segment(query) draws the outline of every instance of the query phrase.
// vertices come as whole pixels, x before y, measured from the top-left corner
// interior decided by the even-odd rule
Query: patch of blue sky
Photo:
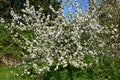
[[[87,0],[76,0],[79,4],[81,8],[84,13],[87,11],[88,7],[88,5],[89,1]],[[68,4],[64,7],[63,15],[66,16],[67,16],[68,12],[69,14],[69,9],[71,6],[71,4],[73,4],[75,0],[70,0]],[[71,8],[71,12],[73,16],[74,14],[74,13],[76,10],[76,5],[75,5]],[[67,19],[68,19],[68,18],[67,17]]]

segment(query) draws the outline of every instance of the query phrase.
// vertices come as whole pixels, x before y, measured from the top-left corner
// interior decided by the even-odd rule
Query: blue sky
[[[77,0],[79,4],[83,4],[81,6],[83,11],[85,12],[87,9],[88,4],[88,0]],[[64,12],[68,12],[68,8],[70,7],[70,3],[68,3],[68,5],[64,8]],[[74,12],[75,10],[75,6],[73,10]],[[73,2],[75,0],[70,0]]]
[[[89,4],[88,0],[77,0],[78,2],[81,6],[83,11],[86,12],[86,11],[88,7],[88,2]],[[64,9],[64,13],[68,12],[68,8],[70,7],[70,3],[68,3],[68,4]],[[100,5],[102,1],[103,0],[97,0],[97,4]],[[75,11],[75,7],[74,6],[73,13]],[[75,0],[69,0],[73,2]],[[64,0],[62,1],[67,1],[65,0]]]
[[[86,11],[88,7],[88,0],[77,0],[79,4],[80,4],[83,11],[83,12],[87,12]],[[64,7],[64,11],[63,13],[65,16],[68,12],[68,8],[71,6],[70,1],[67,6]],[[73,13],[73,15],[76,9],[75,5],[71,11]],[[74,0],[70,0],[71,2],[72,4]]]

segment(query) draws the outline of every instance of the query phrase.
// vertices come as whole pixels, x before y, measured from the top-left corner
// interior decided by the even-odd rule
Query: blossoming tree
[[[75,0],[73,2],[69,0],[66,0],[59,10],[55,11],[52,6],[49,6],[52,11],[58,16],[53,20],[50,19],[50,15],[47,15],[47,19],[44,14],[41,14],[42,10],[41,6],[38,11],[36,11],[33,6],[29,6],[29,1],[27,0],[26,3],[26,8],[22,10],[25,14],[21,16],[13,11],[11,11],[11,14],[14,18],[11,24],[11,25],[12,26],[7,29],[10,30],[12,34],[11,36],[14,41],[18,43],[20,47],[27,51],[27,53],[23,52],[22,53],[24,57],[24,59],[19,66],[21,65],[24,69],[22,73],[21,74],[31,75],[31,77],[32,77],[38,74],[43,74],[48,71],[50,71],[50,67],[54,64],[56,67],[53,69],[55,70],[59,69],[59,66],[67,67],[67,66],[71,65],[77,68],[88,67],[93,64],[92,63],[92,62],[87,63],[85,62],[84,61],[86,55],[90,55],[96,63],[98,62],[96,57],[94,56],[101,55],[106,55],[113,52],[108,48],[107,44],[112,41],[109,40],[114,37],[118,38],[119,33],[117,28],[112,26],[118,26],[116,25],[111,25],[112,29],[111,32],[113,34],[108,36],[110,37],[106,37],[108,33],[109,35],[109,30],[105,25],[101,25],[99,22],[99,16],[102,12],[98,11],[100,8],[95,1],[93,5],[89,6],[92,7],[92,8],[84,13],[81,8],[81,5]],[[32,40],[29,39],[25,36],[20,33],[28,30],[32,30],[34,34],[35,38]],[[63,13],[63,8],[69,3],[71,3],[71,7],[69,7],[69,13],[65,16],[61,13]],[[74,6],[76,7],[76,11],[75,12],[73,16],[72,14],[72,10]],[[66,18],[65,17],[67,17],[71,20],[66,20]],[[14,30],[19,30],[15,33]],[[117,46],[120,45],[117,42]],[[115,44],[114,47],[116,48]],[[113,45],[113,43],[110,44]]]

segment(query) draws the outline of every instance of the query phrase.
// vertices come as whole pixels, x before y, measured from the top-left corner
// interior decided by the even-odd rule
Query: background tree
[[[106,51],[110,54],[104,55],[112,59],[113,63],[112,66],[114,67],[116,62],[114,61],[116,61],[118,57],[118,53],[120,50],[119,45],[120,47],[120,8],[119,4],[120,6],[120,1],[118,0],[89,0],[89,4],[88,13],[93,15],[94,17],[95,15],[98,16],[98,20],[99,24],[103,29],[103,31],[99,33],[101,34],[97,35],[103,39],[101,40],[105,43],[104,50],[105,51]],[[89,22],[88,20],[87,22]]]
[[[10,11],[12,7],[14,11],[18,13],[21,13],[21,9],[25,8],[24,7],[24,3],[25,5],[26,0],[0,0],[0,17],[2,17],[6,19],[11,19],[10,12]],[[51,18],[55,17],[55,15],[53,11],[49,8],[49,5],[52,5],[55,10],[57,11],[60,7],[62,0],[58,1],[59,0],[31,0],[29,1],[31,6],[32,4],[35,8],[37,11],[39,9],[38,5],[40,5],[43,9],[43,14],[44,12],[46,17],[48,14],[51,15]]]
[[[106,26],[106,28],[108,31],[109,32],[105,34],[106,38],[108,38],[109,41],[107,45],[106,44],[107,47],[106,48],[113,52],[112,56],[113,60],[113,65],[114,63],[114,62],[117,56],[117,52],[120,51],[120,47],[119,49],[120,43],[120,1],[118,0],[102,0],[101,7],[100,13],[101,12],[99,16],[99,22],[102,26]],[[113,36],[116,34],[118,36]],[[114,31],[112,30],[115,29]]]
[[[109,0],[105,1],[107,0],[102,0],[101,7],[101,14],[99,18],[100,19],[100,23],[103,24],[115,24],[113,25],[119,24],[120,16],[120,8],[119,4],[120,6],[120,1],[118,0]]]

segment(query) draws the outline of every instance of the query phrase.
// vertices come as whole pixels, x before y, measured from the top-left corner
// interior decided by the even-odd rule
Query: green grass
[[[26,78],[21,76],[16,76],[11,73],[11,71],[14,71],[14,73],[17,69],[13,67],[9,68],[9,67],[5,65],[1,65],[3,66],[0,66],[0,80],[34,80],[29,77]]]
[[[0,66],[0,80],[8,80],[11,75],[10,73],[10,69],[5,66]]]
[[[25,79],[21,77],[17,77],[12,74],[11,75],[11,71],[16,70],[14,68],[10,68],[7,66],[4,65],[0,66],[0,80],[23,80]]]

